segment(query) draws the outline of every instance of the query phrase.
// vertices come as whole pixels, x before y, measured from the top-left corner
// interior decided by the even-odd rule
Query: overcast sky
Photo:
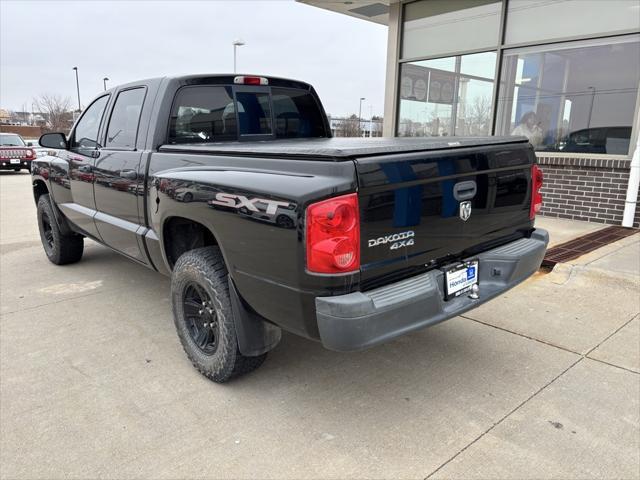
[[[0,108],[30,111],[33,98],[42,93],[56,94],[70,97],[73,107],[77,102],[73,66],[79,67],[81,101],[84,107],[102,88],[102,77],[110,77],[109,86],[154,76],[196,73],[231,73],[233,69],[233,40],[241,37],[247,44],[238,48],[238,71],[295,78],[313,83],[328,113],[339,115],[358,112],[359,97],[367,97],[363,104],[363,117],[368,116],[371,104],[374,114],[382,114],[387,27],[286,0],[152,1],[91,1],[77,2],[0,0]]]

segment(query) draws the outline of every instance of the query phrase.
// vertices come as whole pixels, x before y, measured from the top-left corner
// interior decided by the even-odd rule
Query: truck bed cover
[[[238,142],[230,142],[166,145],[161,146],[158,150],[166,152],[185,152],[199,154],[217,154],[221,155],[307,157],[311,156],[338,160],[376,155],[380,155],[481,146],[491,145],[520,143],[528,141],[526,137],[518,136],[497,136],[493,137],[460,137],[364,138],[349,138],[341,137],[310,139],[292,139]]]

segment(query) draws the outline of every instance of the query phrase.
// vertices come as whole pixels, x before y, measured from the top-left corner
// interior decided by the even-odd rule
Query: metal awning
[[[340,0],[295,0],[302,3],[358,18],[384,25],[388,25],[389,15],[389,4],[398,2],[401,0],[354,0],[350,1]]]

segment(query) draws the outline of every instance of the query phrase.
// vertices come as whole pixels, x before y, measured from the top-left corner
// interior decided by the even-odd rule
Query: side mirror
[[[67,149],[67,141],[65,135],[62,133],[48,133],[40,136],[39,142],[40,146],[47,148],[60,149]]]
[[[27,142],[27,147],[33,147],[33,142]]]

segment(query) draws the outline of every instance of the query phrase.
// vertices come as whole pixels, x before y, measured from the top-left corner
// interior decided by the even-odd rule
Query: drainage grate
[[[544,259],[542,263],[542,268],[550,270],[558,263],[569,261],[595,250],[603,246],[637,233],[640,230],[617,226],[612,226],[577,238],[551,248],[547,251]]]

